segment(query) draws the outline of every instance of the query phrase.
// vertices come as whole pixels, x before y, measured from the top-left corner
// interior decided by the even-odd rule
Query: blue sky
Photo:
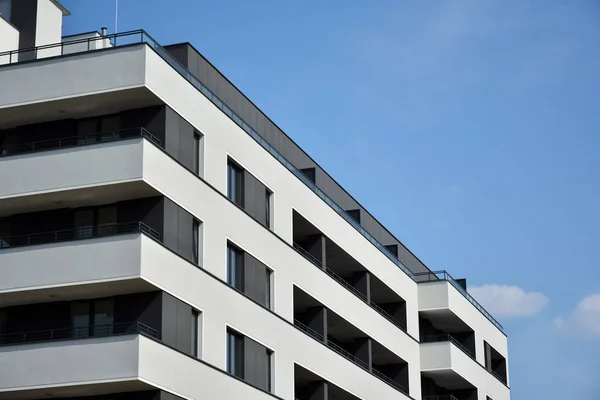
[[[600,136],[600,3],[595,0],[556,0],[372,1],[339,0],[294,2],[269,0],[249,1],[119,0],[119,31],[143,28],[162,43],[191,42],[432,269],[447,269],[456,277],[467,277],[474,294],[504,325],[509,336],[512,399],[600,399]],[[114,1],[62,0],[74,14],[63,22],[66,34],[114,26]]]

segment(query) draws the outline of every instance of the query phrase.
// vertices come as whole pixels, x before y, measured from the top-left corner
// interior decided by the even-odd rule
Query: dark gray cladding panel
[[[235,112],[249,124],[294,165],[299,169],[316,168],[316,183],[331,199],[344,209],[361,209],[361,225],[384,246],[400,242],[388,231],[349,194],[279,128],[246,97],[222,74],[188,43],[166,46],[166,49],[182,62],[199,80],[218,96]],[[411,252],[401,245],[399,251],[401,261],[410,269],[416,272],[420,272],[429,270]]]
[[[253,217],[263,225],[266,225],[266,187],[251,174],[247,171],[244,171],[244,209]]]
[[[174,203],[169,198],[164,198],[164,220],[163,243],[170,249],[174,251],[189,261],[194,263],[193,240],[193,221],[194,217],[189,213]]]
[[[191,332],[192,316],[191,307],[187,304],[167,293],[163,291],[162,296],[162,341],[168,345],[173,347],[187,354],[192,354]]]
[[[267,274],[268,268],[262,263],[244,251],[244,292],[246,295],[260,304],[266,307],[268,306],[267,301]]]
[[[270,358],[268,353],[267,348],[249,338],[244,337],[244,380],[253,385],[265,390],[269,390],[268,386],[269,378],[268,380]]]

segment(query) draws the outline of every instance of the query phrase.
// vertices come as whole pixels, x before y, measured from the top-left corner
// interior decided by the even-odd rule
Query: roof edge
[[[67,9],[61,4],[60,4],[58,0],[49,0],[60,9],[63,15],[63,16],[67,16],[71,15],[71,12]]]

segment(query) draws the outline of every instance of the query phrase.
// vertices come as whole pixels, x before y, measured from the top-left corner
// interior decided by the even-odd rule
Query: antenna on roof
[[[115,0],[115,30],[114,32],[115,34],[118,33],[118,5],[119,1],[117,0]]]

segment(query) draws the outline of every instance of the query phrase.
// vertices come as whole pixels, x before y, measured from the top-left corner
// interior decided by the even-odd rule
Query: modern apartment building
[[[445,272],[432,272],[189,43],[162,46],[143,30],[107,35],[106,30],[62,37],[62,18],[70,13],[55,0],[0,0],[0,399],[244,399],[353,400],[357,399],[502,400],[510,399],[506,337],[500,324],[467,293],[466,280],[455,280]]]

